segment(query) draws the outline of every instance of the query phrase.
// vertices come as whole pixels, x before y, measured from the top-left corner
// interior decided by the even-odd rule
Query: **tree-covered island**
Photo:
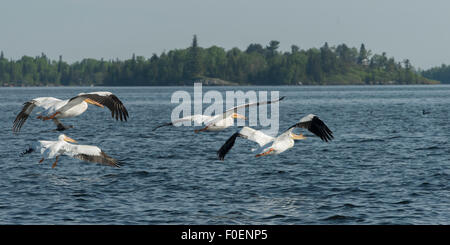
[[[0,85],[7,86],[80,86],[93,85],[114,86],[189,85],[197,81],[210,85],[337,85],[392,84],[431,84],[439,82],[425,77],[410,64],[409,60],[397,61],[392,57],[387,57],[386,53],[374,54],[363,45],[358,48],[341,44],[337,46],[329,46],[327,42],[320,48],[301,49],[298,45],[292,45],[290,51],[286,52],[279,51],[279,42],[274,40],[265,46],[258,44],[251,44],[244,50],[233,48],[229,50],[216,46],[205,48],[199,47],[195,34],[191,45],[184,49],[177,49],[164,52],[159,55],[154,54],[149,58],[133,54],[130,59],[124,60],[85,59],[70,64],[64,61],[61,56],[56,60],[51,60],[44,53],[36,57],[24,56],[18,60],[7,59],[2,51],[0,55]]]
[[[422,76],[426,77],[427,78],[439,81],[443,83],[450,84],[450,65],[442,64],[443,65],[437,67],[433,67],[427,70],[421,72]]]

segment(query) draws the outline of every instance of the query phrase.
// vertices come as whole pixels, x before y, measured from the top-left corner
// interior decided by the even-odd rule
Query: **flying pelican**
[[[74,145],[67,142],[76,143],[78,142],[64,134],[60,134],[57,141],[47,141],[41,140],[36,143],[22,154],[22,155],[38,151],[45,156],[38,162],[41,163],[45,160],[45,158],[49,159],[56,158],[54,164],[53,162],[52,168],[55,168],[57,164],[60,155],[66,155],[84,161],[88,162],[97,163],[114,167],[119,167],[117,160],[109,156],[96,146],[84,145]]]
[[[255,157],[257,157],[274,154],[279,154],[293,147],[294,145],[294,140],[302,140],[307,138],[302,134],[297,135],[292,132],[296,128],[305,128],[326,142],[331,141],[333,138],[332,132],[319,117],[313,114],[309,114],[301,119],[298,123],[290,127],[283,133],[277,137],[274,137],[267,135],[260,131],[248,127],[244,127],[230,137],[222,147],[218,150],[217,155],[220,160],[224,160],[225,155],[230,151],[234,144],[237,137],[244,138],[258,143],[259,147],[256,151]]]
[[[126,121],[128,117],[128,113],[125,107],[119,99],[113,94],[109,92],[93,92],[89,93],[81,93],[70,99],[62,100],[52,97],[42,97],[36,98],[24,103],[24,105],[21,111],[17,116],[13,124],[13,132],[18,132],[30,115],[36,106],[43,108],[47,116],[40,115],[36,118],[44,120],[52,120],[57,126],[57,131],[62,131],[72,127],[63,125],[58,119],[65,118],[75,117],[81,114],[87,110],[89,104],[91,104],[102,108],[105,106],[110,109],[113,118],[117,120]]]
[[[246,117],[237,113],[238,109],[247,108],[253,106],[257,106],[274,103],[282,100],[286,97],[284,96],[280,98],[272,101],[257,102],[244,104],[234,107],[225,111],[225,113],[213,116],[210,116],[198,114],[181,118],[172,122],[163,124],[158,126],[153,129],[153,131],[161,127],[168,126],[172,126],[179,123],[186,121],[193,121],[198,124],[202,124],[206,125],[204,128],[193,131],[196,133],[204,131],[221,131],[226,129],[234,124],[234,119],[242,119],[246,120]]]

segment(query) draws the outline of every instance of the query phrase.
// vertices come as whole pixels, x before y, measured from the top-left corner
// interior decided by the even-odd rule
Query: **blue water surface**
[[[254,143],[239,139],[224,161],[217,160],[216,151],[238,128],[233,127],[221,132],[194,133],[193,127],[166,127],[152,132],[153,127],[170,120],[171,112],[178,104],[171,103],[171,95],[178,90],[193,92],[193,87],[75,87],[53,88],[0,88],[0,157],[0,224],[450,224],[450,123],[450,86],[383,86],[203,87],[203,91],[217,90],[223,93],[236,90],[276,91],[287,98],[279,104],[280,130],[286,129],[307,114],[314,113],[324,120],[334,133],[335,138],[330,144],[313,137],[297,142],[295,147],[279,155],[255,158],[250,149],[255,147]],[[91,106],[84,114],[76,118],[61,120],[66,124],[76,126],[65,133],[82,144],[96,145],[122,162],[121,168],[113,168],[62,157],[55,169],[51,169],[52,159],[38,165],[40,155],[36,153],[20,156],[35,140],[55,140],[59,133],[51,131],[56,127],[50,122],[42,122],[33,116],[27,121],[19,134],[12,134],[12,124],[23,103],[35,97],[50,96],[69,99],[79,92],[112,91],[123,101],[130,114],[128,122],[115,121],[108,110]]]

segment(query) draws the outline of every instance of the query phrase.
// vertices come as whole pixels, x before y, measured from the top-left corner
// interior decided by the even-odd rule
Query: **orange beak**
[[[76,143],[77,143],[77,141],[69,137],[65,136],[64,140],[67,142]]]
[[[101,104],[91,99],[88,98],[84,100],[85,102],[102,108],[105,107]]]
[[[297,135],[292,133],[291,135],[292,139],[297,140],[302,140],[307,138],[302,134]]]
[[[237,119],[242,119],[247,120],[247,117],[244,116],[236,113],[233,113],[232,116],[232,118]]]

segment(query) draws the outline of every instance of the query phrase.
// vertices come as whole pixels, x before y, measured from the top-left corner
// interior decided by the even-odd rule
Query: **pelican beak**
[[[65,136],[64,139],[66,142],[77,143],[77,141],[67,136]]]
[[[297,135],[292,133],[291,136],[292,139],[297,140],[302,140],[307,138],[302,134]]]
[[[101,104],[91,99],[88,98],[84,100],[85,102],[102,108],[105,107]]]
[[[242,119],[247,120],[247,117],[244,116],[236,113],[233,113],[232,116],[232,118],[237,119]]]

